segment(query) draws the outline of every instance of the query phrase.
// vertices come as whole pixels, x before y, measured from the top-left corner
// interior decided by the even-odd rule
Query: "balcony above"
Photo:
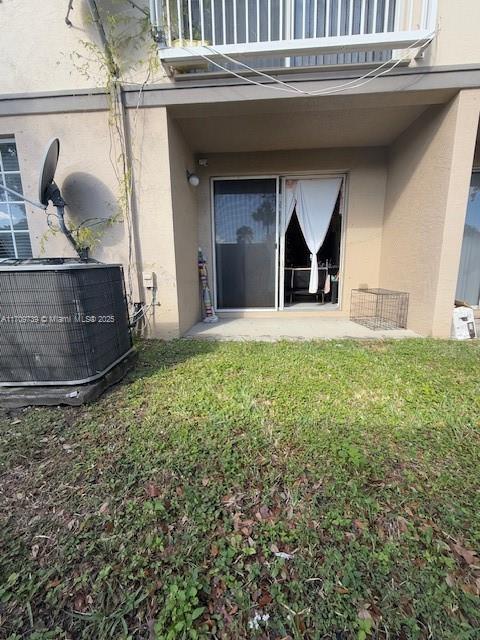
[[[319,56],[324,57],[351,54],[345,62],[359,61],[353,56],[361,53],[392,52],[421,47],[434,38],[437,18],[437,0],[150,0],[151,21],[159,43],[159,54],[163,63],[181,71],[213,64],[227,66],[236,60],[274,59],[273,67],[290,67],[292,57]]]

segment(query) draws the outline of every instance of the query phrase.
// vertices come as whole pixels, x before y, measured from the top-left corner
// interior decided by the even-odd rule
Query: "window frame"
[[[0,200],[0,207],[5,205],[10,221],[10,229],[0,229],[0,236],[7,235],[11,238],[14,254],[4,258],[0,257],[0,261],[4,259],[19,259],[32,257],[31,239],[25,200],[13,200],[14,196],[5,191],[5,200]],[[13,225],[13,219],[10,205],[23,205],[25,210],[27,229],[15,229]],[[18,252],[16,234],[26,234],[28,238],[30,246],[30,256],[25,255],[20,258]],[[23,193],[23,185],[20,164],[18,161],[18,170],[12,171],[8,171],[4,169],[2,157],[0,152],[0,181],[6,187],[6,176],[11,175],[18,175],[21,183],[21,190]],[[18,147],[14,136],[7,137],[0,137],[0,144],[14,144],[18,160]]]

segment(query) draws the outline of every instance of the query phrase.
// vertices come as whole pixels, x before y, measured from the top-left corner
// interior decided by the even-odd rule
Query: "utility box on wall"
[[[473,309],[466,306],[459,306],[454,309],[453,313],[452,332],[452,337],[461,340],[466,340],[476,338],[476,329]]]

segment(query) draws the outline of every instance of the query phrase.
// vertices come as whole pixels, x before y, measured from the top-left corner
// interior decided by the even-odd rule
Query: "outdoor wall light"
[[[199,177],[195,174],[188,170],[186,171],[187,179],[188,181],[191,186],[196,187],[199,185],[200,181]]]

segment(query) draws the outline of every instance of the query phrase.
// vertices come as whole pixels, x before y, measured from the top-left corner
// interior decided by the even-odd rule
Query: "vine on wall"
[[[143,90],[160,67],[156,44],[152,36],[148,11],[137,3],[130,0],[84,0],[80,2],[71,3],[66,22],[72,26],[80,19],[92,38],[79,40],[80,50],[71,52],[70,57],[75,70],[95,84],[103,88],[107,99],[110,154],[110,160],[117,182],[116,210],[111,216],[102,218],[89,218],[76,225],[72,220],[67,221],[67,226],[81,248],[88,248],[91,252],[101,245],[104,234],[116,223],[125,222],[128,239],[128,288],[130,296],[133,288],[134,236],[132,216],[133,159],[132,152],[132,139],[128,140],[123,99],[123,84],[139,85],[137,108],[134,117],[134,129]],[[48,235],[60,233],[58,226],[49,217],[49,228],[40,241],[43,252]],[[78,13],[70,19],[70,10]],[[134,82],[132,78],[141,79],[141,82]]]

